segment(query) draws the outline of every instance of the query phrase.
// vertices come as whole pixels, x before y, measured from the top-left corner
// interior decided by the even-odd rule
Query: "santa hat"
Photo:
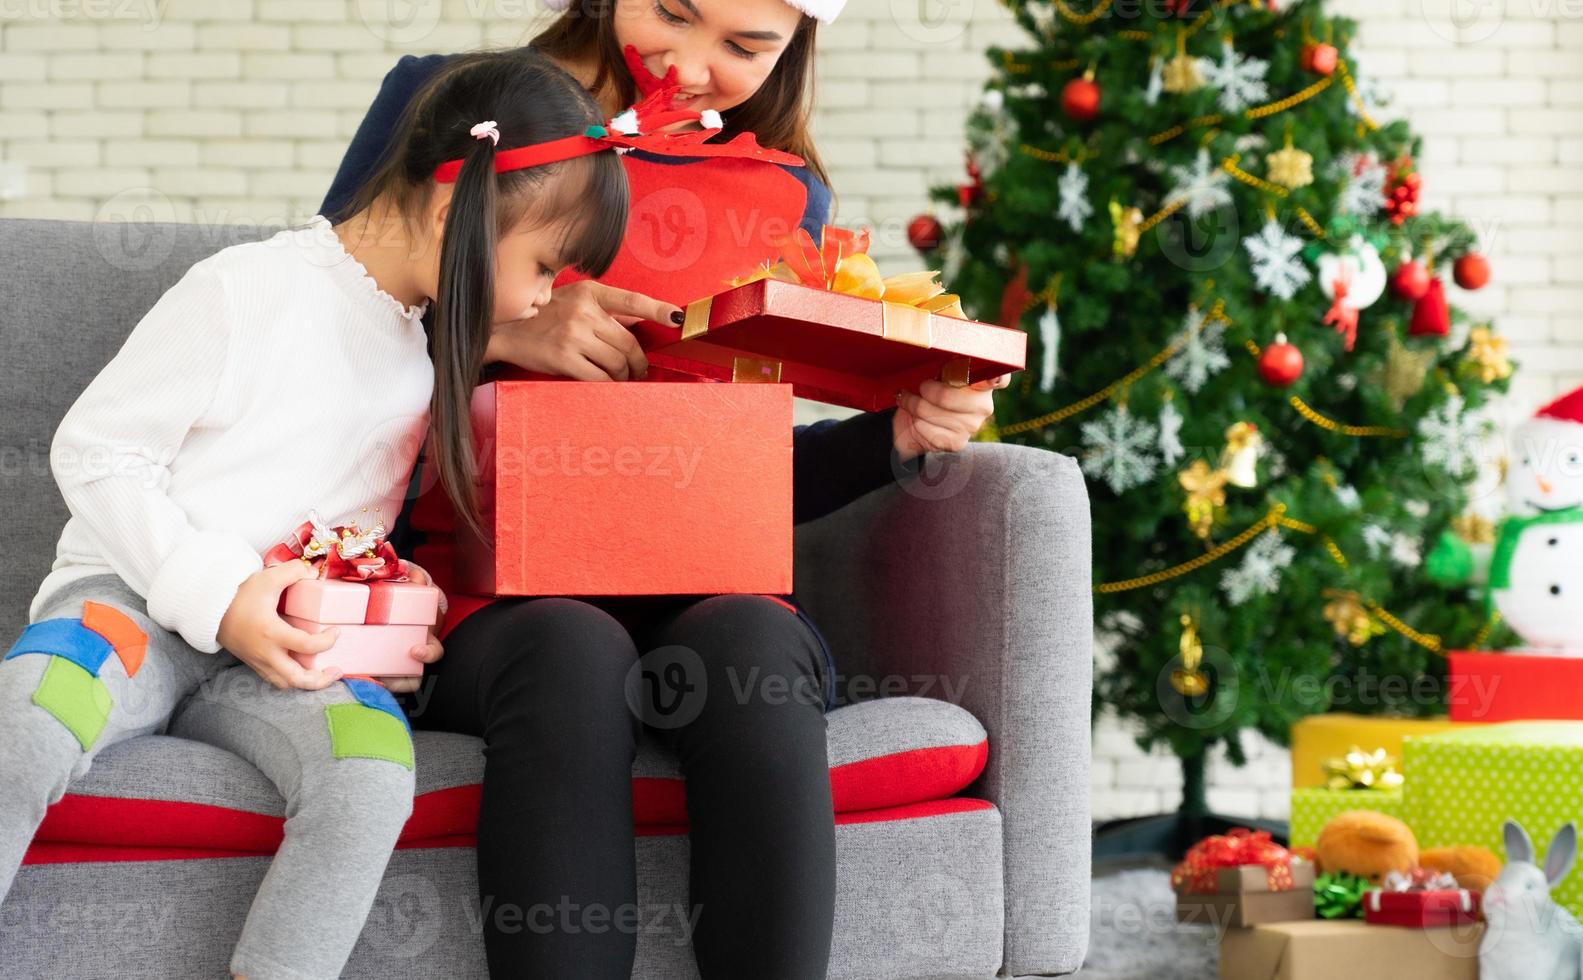
[[[1560,397],[1541,408],[1536,414],[1536,418],[1547,418],[1576,423],[1583,423],[1583,386]]]
[[[846,4],[846,0],[784,0],[792,7],[826,24],[834,22]],[[556,12],[564,12],[570,5],[570,0],[540,0],[546,8]]]

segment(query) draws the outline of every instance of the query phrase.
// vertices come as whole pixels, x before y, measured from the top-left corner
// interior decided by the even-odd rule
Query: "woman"
[[[835,840],[826,753],[825,711],[834,703],[833,662],[821,637],[801,609],[760,595],[579,601],[558,597],[475,602],[460,623],[454,613],[470,606],[453,595],[445,658],[434,670],[431,700],[415,725],[483,736],[486,763],[478,839],[479,883],[484,909],[518,910],[511,919],[485,911],[485,942],[492,976],[630,977],[638,923],[620,918],[637,901],[630,769],[644,727],[676,753],[685,777],[691,851],[692,943],[702,978],[815,978],[827,975],[835,893]],[[834,19],[845,0],[617,0],[593,13],[567,12],[532,43],[582,82],[612,116],[634,103],[639,85],[674,69],[686,108],[722,112],[726,138],[751,130],[766,147],[792,152],[808,164],[758,176],[782,182],[765,203],[783,207],[817,238],[831,199],[807,126],[817,21]],[[794,520],[820,517],[916,468],[923,452],[960,450],[991,412],[989,383],[961,390],[931,381],[918,393],[901,393],[896,408],[795,430]],[[625,323],[679,317],[680,307],[652,296],[695,269],[659,275],[639,257],[624,256],[603,281],[562,285],[532,320],[499,324],[486,357],[491,361],[584,380],[625,380],[644,376],[648,365]],[[405,57],[390,74],[349,150],[323,209],[332,216],[349,203],[383,151],[383,140],[421,85],[451,59]],[[640,715],[626,697],[629,674],[672,677],[664,668],[679,661],[689,670],[668,716]],[[680,188],[711,183],[699,162],[651,160]],[[603,909],[611,928],[577,928],[578,909]],[[697,265],[724,267],[741,256],[711,254]],[[560,903],[573,915],[542,915]],[[708,693],[687,701],[688,684]],[[632,177],[642,154],[627,156]]]

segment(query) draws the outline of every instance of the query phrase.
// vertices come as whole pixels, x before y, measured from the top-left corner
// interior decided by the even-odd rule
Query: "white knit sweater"
[[[433,378],[419,307],[403,308],[345,251],[323,216],[304,227],[280,232],[266,241],[230,247],[198,263],[162,297],[68,411],[54,437],[50,465],[71,514],[57,546],[57,558],[31,604],[30,620],[47,594],[77,578],[113,571],[147,600],[149,617],[202,651],[216,652],[218,625],[242,580],[262,567],[261,555],[301,523],[311,508],[331,525],[353,520],[395,522],[427,423]]]

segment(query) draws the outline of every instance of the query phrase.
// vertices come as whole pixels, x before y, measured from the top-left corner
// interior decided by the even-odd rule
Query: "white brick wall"
[[[0,0],[0,216],[112,218],[137,214],[179,220],[281,223],[312,214],[364,109],[396,55],[519,43],[535,30],[535,0]],[[1457,300],[1496,317],[1525,367],[1507,409],[1519,416],[1583,377],[1583,7],[1554,0],[1517,0],[1455,8],[1478,15],[1459,31],[1450,26],[1454,0],[1339,0],[1331,8],[1362,20],[1356,58],[1364,74],[1396,90],[1396,106],[1424,137],[1425,205],[1460,215],[1482,230],[1496,277],[1483,292]],[[915,264],[901,233],[931,185],[961,177],[962,127],[987,69],[980,53],[988,44],[1021,44],[1021,36],[996,0],[852,0],[841,22],[821,32],[819,138],[839,194],[839,221],[877,228],[876,255],[893,271]],[[1173,759],[1139,754],[1121,724],[1107,720],[1096,730],[1095,813],[1103,819],[1174,807],[1180,795]],[[1281,749],[1257,744],[1244,771],[1212,764],[1210,803],[1227,813],[1285,815],[1286,759]],[[19,174],[23,189],[16,199],[2,199]],[[406,14],[391,24],[385,10]]]

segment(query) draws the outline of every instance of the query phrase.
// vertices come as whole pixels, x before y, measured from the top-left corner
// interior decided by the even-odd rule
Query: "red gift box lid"
[[[1477,921],[1480,913],[1480,893],[1466,889],[1397,892],[1377,888],[1364,894],[1365,921],[1377,924],[1412,926],[1444,925]]]
[[[923,380],[938,378],[960,383],[976,382],[1021,370],[1025,365],[1027,336],[1021,331],[774,279],[761,279],[690,304],[684,327],[643,323],[635,328],[651,364],[665,370],[720,381],[788,381],[798,396],[869,411],[891,406],[899,390],[916,390]]]

